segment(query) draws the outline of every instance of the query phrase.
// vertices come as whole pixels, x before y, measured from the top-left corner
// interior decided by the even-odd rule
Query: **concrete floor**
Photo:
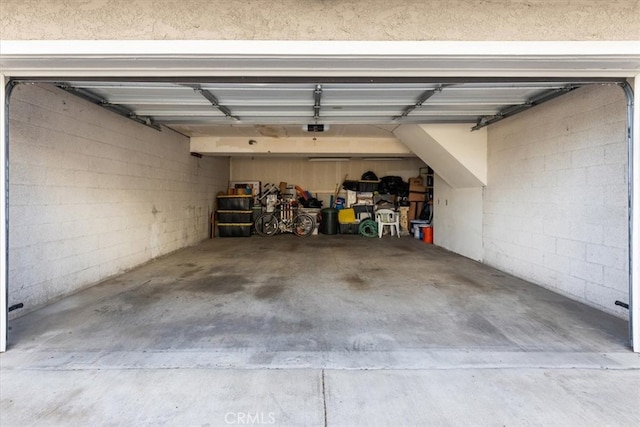
[[[368,239],[355,236],[278,236],[271,238],[217,239],[174,253],[10,322],[9,351],[0,356],[0,425],[159,425],[242,425],[250,424],[331,426],[376,425],[638,425],[640,421],[640,356],[629,351],[627,322],[454,254],[411,238]]]

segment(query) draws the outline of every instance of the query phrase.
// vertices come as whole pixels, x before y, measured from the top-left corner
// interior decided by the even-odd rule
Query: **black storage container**
[[[350,223],[341,223],[339,224],[339,228],[340,234],[358,234],[359,230],[359,222],[354,222]]]
[[[218,210],[228,210],[245,211],[249,211],[252,209],[253,195],[222,195],[217,197],[218,206]]]
[[[250,237],[253,223],[219,223],[218,226],[219,233],[219,237]]]
[[[324,234],[333,235],[338,233],[338,210],[333,208],[326,208],[321,210],[321,218],[320,231]]]
[[[376,181],[358,181],[358,192],[363,193],[373,193],[374,191],[378,191],[378,186],[380,185],[380,181]]]
[[[218,210],[218,222],[223,223],[248,223],[253,222],[252,213],[254,212],[251,210],[246,211],[226,210]]]
[[[358,182],[358,192],[373,192],[378,191],[378,187],[380,182],[379,180],[373,181],[361,180],[359,181]]]

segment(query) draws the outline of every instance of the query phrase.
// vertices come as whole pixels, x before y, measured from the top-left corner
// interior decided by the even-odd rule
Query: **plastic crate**
[[[373,181],[361,180],[359,181],[358,182],[358,192],[374,192],[378,191],[378,187],[380,182],[379,180]]]
[[[249,223],[253,221],[252,215],[253,211],[251,210],[246,211],[224,210],[217,211],[218,215],[218,223],[233,223],[235,224],[240,223]]]
[[[350,223],[340,223],[339,226],[339,230],[340,234],[358,234],[359,224],[359,222],[354,222]]]
[[[218,210],[227,210],[248,211],[252,209],[253,195],[222,195],[217,197],[218,206]]]
[[[219,233],[219,237],[250,237],[253,224],[251,223],[237,224],[223,223],[219,223],[218,226]]]

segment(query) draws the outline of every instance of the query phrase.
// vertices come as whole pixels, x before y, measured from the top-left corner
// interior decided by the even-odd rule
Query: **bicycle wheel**
[[[314,229],[314,220],[310,215],[306,214],[297,214],[293,219],[293,223],[292,230],[295,235],[301,237],[305,237],[309,236],[313,233]]]
[[[254,223],[254,228],[257,234],[261,236],[266,236],[268,237],[277,234],[278,230],[278,220],[273,214],[269,213],[264,213],[257,218]]]

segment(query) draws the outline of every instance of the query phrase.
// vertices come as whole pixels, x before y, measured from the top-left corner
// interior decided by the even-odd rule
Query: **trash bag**
[[[419,217],[420,220],[429,220],[431,217],[431,207],[428,203],[424,203],[421,210]]]
[[[342,187],[343,189],[353,191],[358,191],[358,181],[348,180],[350,181],[344,181]]]
[[[397,176],[384,176],[380,181],[378,190],[380,194],[404,195],[405,185],[407,188],[408,193],[408,184],[403,181],[401,177]]]
[[[307,206],[305,207],[312,208],[322,208],[322,203],[324,203],[316,198],[312,198],[307,201]]]
[[[301,207],[310,208],[321,208],[322,206],[322,200],[319,200],[314,197],[307,199],[300,197],[297,201],[303,206]]]
[[[397,196],[406,198],[407,197],[409,196],[410,190],[410,184],[407,182],[403,182],[401,186],[398,188],[397,192]]]
[[[378,181],[378,177],[377,176],[374,172],[370,171],[366,171],[368,172],[363,173],[361,179],[361,180],[368,181]]]

